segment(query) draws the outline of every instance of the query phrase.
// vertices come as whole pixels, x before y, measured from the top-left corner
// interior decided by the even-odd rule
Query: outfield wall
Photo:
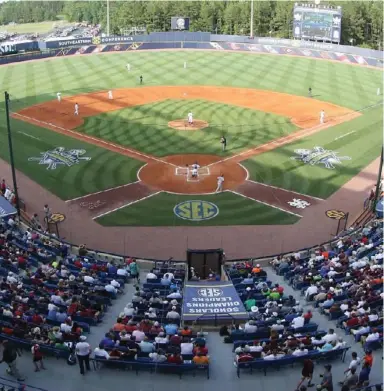
[[[149,50],[180,49],[210,50],[219,51],[248,52],[263,54],[288,55],[316,59],[323,59],[364,66],[383,68],[383,62],[376,57],[372,57],[354,54],[348,54],[337,51],[333,51],[317,48],[306,48],[285,46],[280,44],[271,45],[265,44],[226,42],[176,41],[170,40],[162,42],[135,42],[125,39],[123,43],[93,44],[84,44],[84,41],[88,42],[92,42],[91,38],[77,40],[59,41],[64,47],[50,48],[47,42],[44,42],[44,50],[20,54],[10,55],[0,57],[0,65],[9,63],[25,61],[43,58],[56,57],[74,55],[94,54],[110,52],[119,52]],[[66,46],[70,43],[75,46]]]

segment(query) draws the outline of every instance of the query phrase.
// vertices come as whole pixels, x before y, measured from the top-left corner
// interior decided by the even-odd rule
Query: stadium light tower
[[[250,37],[253,38],[254,36],[253,31],[253,27],[254,11],[254,0],[251,0],[251,9],[250,26]]]
[[[107,36],[111,35],[110,34],[110,13],[109,0],[107,0]]]

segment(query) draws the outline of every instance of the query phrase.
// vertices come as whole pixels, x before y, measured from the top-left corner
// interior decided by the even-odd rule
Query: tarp
[[[248,315],[232,283],[226,281],[210,282],[203,282],[191,281],[185,285],[183,300],[183,316],[184,320],[208,319],[220,318],[228,320],[230,316],[237,320],[244,319],[248,319]]]
[[[3,196],[0,196],[0,218],[6,217],[17,213],[16,209],[12,206],[12,204],[7,201]]]

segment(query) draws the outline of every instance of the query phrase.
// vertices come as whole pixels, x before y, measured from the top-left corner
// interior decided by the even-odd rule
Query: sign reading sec
[[[214,204],[210,202],[198,200],[192,200],[188,201],[185,201],[176,205],[174,208],[175,215],[182,219],[186,220],[195,221],[201,221],[211,219],[215,217],[219,214],[219,208]]]

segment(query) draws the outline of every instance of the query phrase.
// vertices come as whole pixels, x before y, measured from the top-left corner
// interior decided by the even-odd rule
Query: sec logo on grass
[[[214,204],[210,202],[198,200],[191,200],[189,201],[185,201],[176,205],[174,208],[174,212],[176,216],[180,218],[185,220],[196,221],[202,221],[211,219],[215,217],[219,214],[219,208]]]

